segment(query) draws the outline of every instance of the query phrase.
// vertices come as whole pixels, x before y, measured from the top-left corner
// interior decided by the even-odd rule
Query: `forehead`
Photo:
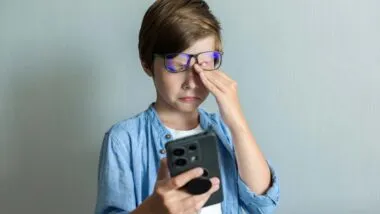
[[[198,40],[192,44],[189,48],[181,52],[184,52],[182,53],[194,54],[201,53],[199,52],[211,51],[215,50],[215,44],[216,40],[214,36],[209,36]]]

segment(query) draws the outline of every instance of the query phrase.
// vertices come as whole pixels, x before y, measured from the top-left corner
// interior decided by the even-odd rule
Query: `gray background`
[[[369,214],[380,213],[380,155],[379,127],[380,111],[380,2],[373,0],[317,0],[262,1],[240,0],[233,1],[209,0],[210,5],[223,24],[225,55],[223,69],[238,82],[244,111],[262,149],[275,166],[281,178],[281,204],[276,214],[318,214],[322,213],[341,214],[352,213]],[[103,134],[114,123],[146,109],[154,97],[154,87],[140,67],[137,49],[137,36],[143,14],[152,1],[122,0],[107,1],[71,0],[0,0],[0,207],[1,213],[29,213],[80,214],[93,212],[96,193],[96,176],[98,156]],[[203,105],[209,112],[218,110],[213,97]]]

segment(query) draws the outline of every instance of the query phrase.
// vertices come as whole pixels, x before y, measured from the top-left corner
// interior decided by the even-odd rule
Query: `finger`
[[[213,186],[214,185],[219,185],[220,183],[220,182],[219,178],[215,177],[211,178],[210,180]]]
[[[203,195],[205,196],[200,198],[198,204],[197,202],[196,206],[198,209],[202,208],[211,196],[214,193],[219,190],[220,186],[219,182],[216,182],[210,189],[210,190]]]
[[[200,177],[203,173],[203,169],[199,167],[192,169],[185,172],[176,176],[171,178],[168,182],[167,184],[169,188],[174,189],[178,189],[182,187],[186,184],[191,180],[195,178]]]
[[[214,178],[212,179],[211,180],[213,184],[213,185],[208,192],[205,193],[200,195],[192,195],[182,200],[182,204],[183,204],[186,210],[192,211],[196,210],[200,210],[208,200],[212,194],[216,192],[220,187],[219,186],[219,180],[216,178]]]
[[[158,172],[157,181],[169,179],[170,178],[169,171],[167,164],[167,158],[162,158],[160,161],[160,167]]]
[[[224,80],[226,88],[233,89],[237,90],[236,89],[237,85],[237,82],[229,77],[227,74],[222,71],[218,71],[220,72],[215,72],[213,73],[218,73],[223,80]]]
[[[216,177],[211,178],[210,180],[212,184],[211,188],[206,192],[202,194],[198,195],[189,195],[188,199],[189,198],[192,197],[196,199],[198,203],[200,201],[201,201],[206,198],[207,198],[212,194],[218,190],[220,186],[220,180]]]
[[[225,86],[229,85],[230,82],[221,76],[220,76],[219,72],[213,71],[205,71],[198,65],[194,65],[194,67],[196,71],[200,76],[202,81],[208,89],[212,92],[218,93],[217,92],[216,90],[219,90],[223,92],[227,91]],[[207,85],[207,82],[211,83]],[[212,86],[213,84],[214,86],[214,87]]]
[[[181,201],[181,203],[184,209],[186,214],[196,214],[200,212],[198,211],[202,208],[202,204],[199,203],[206,199],[202,198],[201,199],[193,196],[190,196]],[[206,200],[207,202],[207,199]]]
[[[217,90],[223,93],[226,91],[224,84],[218,79],[213,76],[212,72],[211,72],[205,71],[207,72],[203,72],[199,75],[202,77],[203,75],[204,77],[210,84],[211,85]]]
[[[197,64],[194,64],[194,68],[195,70],[198,74],[203,71],[204,71],[202,67]]]
[[[216,79],[220,82],[224,84],[224,85],[228,85],[234,81],[224,73],[224,72],[220,70],[216,70],[211,72],[207,72],[210,76],[211,78]]]
[[[228,76],[224,77],[222,73],[218,71],[212,71],[210,72],[204,72],[205,75],[209,81],[217,86],[221,91],[226,92],[229,88],[230,85],[233,84],[234,81],[230,79],[228,79]]]
[[[225,79],[225,80],[229,82],[233,82],[234,80],[229,77],[226,73],[221,70],[216,71],[218,72],[214,72],[220,74],[221,77]]]
[[[182,189],[178,189],[176,190],[171,191],[167,194],[171,194],[170,195],[171,198],[175,198],[177,200],[175,201],[183,200],[189,197],[190,196],[192,195],[190,194],[186,191]]]
[[[209,91],[213,94],[217,96],[218,95],[223,92],[215,85],[215,84],[209,81],[205,74],[206,73],[202,71],[202,72],[199,73],[200,78],[202,82]]]
[[[219,178],[215,177],[211,178],[210,180],[212,184],[211,188],[205,193],[198,196],[202,197],[202,195],[206,196],[208,194],[210,195],[219,189],[220,185],[220,181]]]
[[[222,83],[228,85],[228,84],[233,82],[234,81],[221,70],[215,70],[208,72],[209,71],[204,71],[202,67],[197,64],[195,64],[194,67],[197,73],[205,72],[207,74],[212,78],[217,79]]]

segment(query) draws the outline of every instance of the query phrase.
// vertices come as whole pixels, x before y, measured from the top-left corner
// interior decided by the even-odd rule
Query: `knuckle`
[[[171,181],[170,181],[173,187],[174,186],[175,188],[179,188],[180,186],[180,182],[178,178],[179,177],[171,179]]]
[[[172,206],[168,204],[167,203],[166,208],[168,212],[168,214],[174,214],[183,213],[175,207]]]
[[[157,186],[155,193],[156,191],[156,193],[160,198],[164,198],[165,192],[163,187],[159,186],[158,188]]]

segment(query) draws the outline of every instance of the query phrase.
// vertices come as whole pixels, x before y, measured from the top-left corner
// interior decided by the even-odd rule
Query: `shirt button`
[[[167,139],[171,139],[172,135],[171,137],[171,134],[166,134],[165,137]]]
[[[165,154],[166,152],[166,150],[165,149],[161,149],[160,152],[161,154]]]

